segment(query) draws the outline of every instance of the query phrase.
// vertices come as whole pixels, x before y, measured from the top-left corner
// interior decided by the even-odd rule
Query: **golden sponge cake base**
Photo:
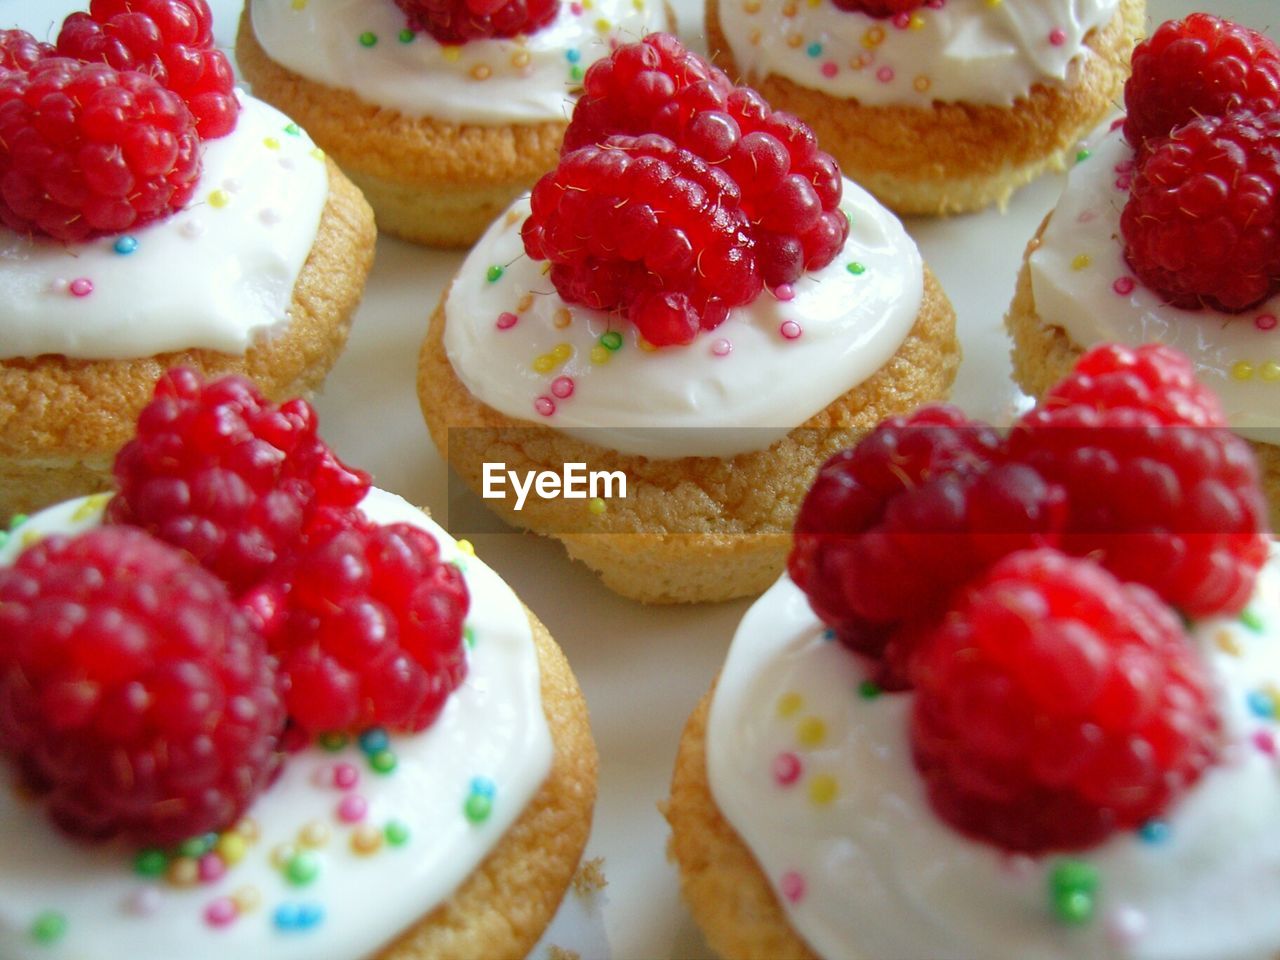
[[[776,108],[798,115],[812,127],[822,148],[832,154],[846,174],[899,214],[941,215],[976,210],[994,203],[1003,206],[1015,190],[1049,169],[1061,169],[1069,149],[1121,101],[1132,49],[1144,30],[1145,0],[1123,0],[1112,22],[1085,37],[1091,54],[1073,62],[1064,85],[1036,84],[1010,107],[938,101],[927,107],[862,105],[858,100],[833,97],[774,74],[743,77],[720,25],[720,0],[707,0],[706,28],[713,59],[734,78],[753,85]]]
[[[954,313],[934,275],[925,268],[923,301],[913,328],[894,356],[866,381],[848,391],[769,448],[726,458],[698,457],[655,459],[623,454],[569,436],[558,430],[506,416],[481,402],[461,383],[443,348],[444,300],[434,313],[420,356],[418,390],[424,416],[437,449],[472,491],[483,490],[483,464],[501,462],[513,471],[561,470],[564,463],[586,463],[586,470],[624,471],[629,497],[610,501],[599,516],[590,512],[581,500],[529,498],[520,512],[506,499],[485,502],[508,523],[561,539],[570,555],[597,571],[606,585],[624,596],[650,603],[718,601],[760,593],[781,573],[795,513],[816,471],[830,455],[854,443],[881,420],[947,396],[960,359]]]
[[[82,360],[56,355],[0,360],[0,524],[16,513],[26,513],[77,496],[110,488],[111,464],[116,451],[134,434],[137,414],[151,398],[155,381],[172,366],[187,365],[210,377],[234,373],[249,376],[273,400],[317,389],[345,345],[352,314],[359,303],[373,257],[376,236],[371,212],[358,190],[329,162],[329,192],[312,248],[294,285],[287,329],[255,341],[243,356],[196,349],[125,360]]]

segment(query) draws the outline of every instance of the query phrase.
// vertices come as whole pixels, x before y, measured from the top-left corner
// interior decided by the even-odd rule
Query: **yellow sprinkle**
[[[518,211],[512,210],[507,213],[505,220],[507,226],[513,225],[523,217]]]
[[[456,62],[460,57],[461,49],[456,46],[443,46],[441,49],[441,54],[446,62]]]
[[[1234,364],[1231,369],[1231,375],[1235,380],[1242,381],[1246,381],[1252,378],[1254,373],[1254,368],[1252,364],[1247,361],[1242,360]]]
[[[520,313],[526,312],[531,306],[533,302],[533,294],[530,292],[526,292],[517,303],[517,312]]]
[[[656,352],[659,349],[654,345],[642,337],[638,337],[637,342],[640,349],[645,352],[650,353]]]
[[[301,846],[312,848],[319,848],[327,845],[331,837],[331,832],[328,825],[320,821],[312,821],[305,825],[299,832],[298,841]]]
[[[1003,0],[986,0],[987,5],[991,7],[997,7],[1002,4]]]
[[[363,856],[375,855],[380,849],[383,841],[383,831],[369,824],[363,824],[356,828],[351,837],[351,846],[354,852]]]
[[[604,514],[607,509],[607,504],[603,499],[598,497],[589,500],[588,505],[589,512],[598,516]]]
[[[1082,253],[1075,256],[1070,263],[1073,270],[1078,271],[1085,269],[1091,265],[1092,259],[1090,255]]]
[[[749,35],[749,41],[751,45],[758,46],[762,38],[762,31],[758,29],[753,29]]]
[[[457,541],[457,548],[460,552],[470,556],[475,556],[476,552],[473,544],[468,539],[461,539]]]
[[[41,535],[33,530],[25,531],[20,539],[21,544],[24,549],[33,545],[41,539]]]
[[[1239,645],[1230,631],[1224,629],[1218,632],[1214,639],[1216,646],[1221,650],[1231,656],[1240,656],[1241,651]]]
[[[558,329],[563,329],[568,327],[572,321],[572,316],[569,310],[565,308],[560,308],[553,316],[553,325]]]
[[[803,697],[798,693],[793,691],[785,693],[779,697],[777,704],[777,712],[779,717],[786,718],[793,716],[803,707],[804,702]]]
[[[590,10],[594,8],[593,0],[582,0],[582,6],[584,10]]]
[[[266,148],[272,150],[278,150],[280,146],[279,140],[273,137],[266,137],[263,142]]]
[[[821,4],[821,0],[807,0],[807,3],[810,8],[817,8]]]
[[[743,6],[744,12],[750,15],[753,15],[759,12],[761,8],[761,4],[760,0],[746,0]]]
[[[512,66],[518,69],[522,69],[528,66],[531,61],[531,56],[526,50],[518,50],[512,55],[511,60]]]
[[[278,869],[284,869],[287,865],[296,855],[296,848],[291,844],[278,844],[272,851],[270,857],[270,862]]]
[[[787,17],[792,18],[796,16],[798,12],[798,5],[794,2],[788,2],[782,9],[783,15]]]
[[[922,93],[927,91],[931,85],[931,81],[929,77],[921,74],[914,79],[913,84],[915,90]],[[862,67],[860,63],[859,68]]]
[[[1273,382],[1280,381],[1280,364],[1275,361],[1267,361],[1261,366],[1260,375],[1264,381]]]
[[[253,886],[245,886],[235,891],[231,897],[241,913],[252,913],[261,906],[262,896],[259,890]]]
[[[865,48],[872,49],[878,46],[884,41],[885,33],[883,29],[877,26],[866,31],[862,38],[862,43]]]
[[[218,209],[225,207],[230,203],[230,195],[225,191],[220,189],[216,189],[208,195],[208,201],[211,206]]]
[[[560,363],[563,363],[571,359],[574,353],[573,347],[568,342],[562,342],[554,347],[550,355]]]
[[[234,831],[244,838],[247,842],[251,844],[257,841],[260,837],[260,828],[256,820],[250,817],[244,817],[235,826]]]
[[[818,747],[826,740],[826,726],[824,721],[817,717],[810,716],[801,721],[797,729],[797,739],[803,745],[809,747]]]
[[[820,774],[813,777],[809,786],[809,795],[812,802],[817,805],[827,805],[834,801],[838,792],[838,785],[835,777],[828,774]]]
[[[492,74],[492,70],[487,64],[477,64],[472,68],[471,73],[472,77],[476,80],[481,81],[487,80]]]
[[[292,0],[291,6],[295,10],[299,11],[305,9],[310,1],[308,0]]]
[[[604,35],[608,33],[612,26],[611,22],[604,18],[596,19],[595,25],[596,31]]]
[[[227,832],[220,836],[216,845],[216,850],[225,863],[229,865],[234,865],[242,860],[248,851],[248,843],[243,836],[235,832]]]
[[[321,161],[325,160],[325,153],[321,148],[315,147],[310,152],[310,156],[314,159]]]
[[[557,365],[555,359],[549,354],[544,354],[537,357],[532,361],[531,366],[536,373],[543,374],[550,373]]]
[[[611,359],[613,353],[601,345],[596,345],[591,348],[590,353],[590,358],[593,364],[602,365],[608,363]]]
[[[917,14],[911,14],[908,24],[909,28],[913,30],[919,30],[924,28],[925,24],[924,18]]]
[[[638,11],[643,11],[645,6],[644,0],[632,0],[632,4],[634,9]]]
[[[789,47],[794,48],[799,48],[804,42],[804,38],[801,34],[793,33],[788,36],[786,41]]]
[[[171,861],[167,873],[167,879],[171,884],[181,887],[190,887],[199,882],[199,873],[197,861],[191,857],[179,857]]]
[[[86,519],[100,511],[111,497],[111,494],[98,494],[87,497],[80,506],[76,509],[71,518],[73,522],[78,522]]]
[[[870,61],[868,56],[864,54],[860,54],[850,59],[849,64],[851,69],[859,71],[865,68]]]

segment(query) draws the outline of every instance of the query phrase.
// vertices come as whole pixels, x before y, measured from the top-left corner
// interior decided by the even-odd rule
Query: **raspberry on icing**
[[[831,0],[838,9],[851,12],[860,12],[870,16],[882,19],[893,17],[899,14],[909,13],[923,6],[926,0]]]
[[[413,28],[426,31],[442,44],[461,44],[470,40],[491,37],[503,38],[533,33],[550,24],[559,12],[561,0],[395,0]]]
[[[286,721],[273,662],[261,637],[235,607],[225,586],[183,552],[130,527],[102,527],[73,538],[51,537],[24,551],[13,566],[0,569],[0,751],[17,764],[28,786],[45,797],[51,816],[65,831],[94,840],[120,834],[143,845],[170,845],[232,824],[270,781],[279,766],[278,742]]]

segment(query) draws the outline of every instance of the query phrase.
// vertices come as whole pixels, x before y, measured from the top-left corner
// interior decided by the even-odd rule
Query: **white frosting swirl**
[[[857,11],[842,11],[829,0],[721,0],[720,24],[739,68],[755,82],[772,73],[833,97],[854,98],[867,105],[903,104],[927,107],[933,100],[1010,105],[1037,83],[1062,82],[1075,57],[1092,54],[1082,45],[1086,33],[1111,21],[1120,0],[948,0],[928,3],[909,14],[885,20]]]
[[[28,237],[0,227],[0,359],[58,354],[84,359],[141,358],[168,351],[199,347],[242,355],[257,336],[287,323],[294,285],[313,244],[328,195],[328,175],[322,152],[286,116],[263,102],[241,95],[242,109],[234,132],[204,145],[201,179],[188,206],[161,221],[124,234],[72,244]]]
[[[409,117],[431,117],[454,122],[486,125],[525,124],[568,119],[572,98],[588,65],[609,54],[612,44],[635,42],[647,33],[667,27],[662,0],[590,0],[586,3],[563,2],[554,22],[528,35],[506,39],[476,39],[460,45],[442,45],[427,32],[412,33],[403,12],[390,0],[251,0],[252,23],[258,42],[274,60],[309,80],[351,91],[368,103],[397,110]]]
[[[361,508],[380,523],[406,522],[428,530],[438,541],[445,560],[460,560],[472,600],[467,624],[474,633],[467,678],[449,699],[439,719],[424,733],[391,737],[390,748],[399,760],[393,774],[378,775],[355,745],[334,753],[313,746],[290,756],[279,780],[248,811],[262,833],[245,858],[217,882],[181,889],[134,875],[131,852],[120,844],[89,848],[58,834],[37,805],[21,800],[8,785],[10,771],[0,769],[0,956],[8,960],[200,960],[347,960],[367,956],[446,899],[501,839],[539,789],[551,767],[552,745],[541,703],[539,669],[528,618],[515,595],[490,568],[462,551],[443,529],[399,497],[373,489]],[[30,519],[0,552],[0,563],[9,563],[29,538],[55,532],[77,532],[99,523],[105,496],[62,503]],[[354,828],[334,814],[343,798],[357,793],[368,802],[364,823],[380,829],[394,819],[408,828],[408,843],[367,856],[354,852],[351,841]],[[321,871],[308,885],[292,886],[270,859],[281,844],[299,844],[300,829],[313,822],[327,827],[332,838],[314,851]],[[217,930],[204,919],[211,902],[254,889],[262,904]],[[320,908],[324,918],[309,930],[280,930],[274,918],[283,903]],[[471,823],[463,812],[477,776],[494,785],[491,814],[483,822]],[[65,934],[51,944],[39,944],[29,933],[38,918],[50,910],[66,919]],[[331,770],[339,762],[358,770],[359,783],[345,791],[333,785]],[[139,916],[139,905],[151,902],[152,912]]]
[[[1086,348],[1105,341],[1135,345],[1160,341],[1185,353],[1195,365],[1198,376],[1220,397],[1231,427],[1249,438],[1275,444],[1280,423],[1280,294],[1242,314],[1227,314],[1211,309],[1192,311],[1171,307],[1136,278],[1125,261],[1119,219],[1127,199],[1133,152],[1118,128],[1092,138],[1089,156],[1073,167],[1037,250],[1028,258],[1037,314],[1046,324],[1063,328],[1075,343]]]
[[[1114,835],[1099,846],[1072,855],[1098,869],[1097,918],[1087,926],[1064,926],[1050,911],[1049,876],[1059,857],[1013,857],[955,832],[932,813],[911,758],[908,730],[911,693],[862,698],[857,691],[865,676],[856,657],[828,639],[800,590],[785,576],[750,609],[737,631],[714,697],[707,735],[709,779],[718,806],[756,856],[796,931],[820,954],[829,957],[958,957],[988,960],[1064,960],[1083,956],[1148,960],[1262,960],[1280,953],[1280,767],[1276,757],[1277,719],[1252,710],[1249,697],[1263,693],[1280,703],[1280,569],[1274,559],[1264,571],[1249,609],[1266,628],[1254,630],[1235,618],[1202,621],[1193,632],[1216,678],[1228,747],[1226,761],[1211,770],[1167,813],[1162,833]],[[783,786],[777,776],[776,757],[786,754],[797,762],[791,784]]]
[[[923,264],[918,250],[897,219],[862,189],[846,179],[842,208],[852,219],[850,238],[830,266],[804,276],[794,286],[794,299],[782,302],[768,292],[686,346],[644,350],[634,326],[618,317],[562,301],[543,272],[546,265],[525,256],[520,229],[530,210],[524,198],[492,226],[466,259],[447,296],[444,343],[447,355],[463,384],[477,399],[514,418],[544,422],[603,447],[648,457],[725,456],[765,448],[879,369],[899,349],[919,313],[923,292]],[[611,351],[600,343],[607,333],[620,348]]]

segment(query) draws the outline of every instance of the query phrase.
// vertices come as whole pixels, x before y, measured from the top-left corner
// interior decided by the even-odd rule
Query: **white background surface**
[[[416,357],[429,315],[463,255],[432,251],[383,238],[349,345],[316,401],[323,433],[345,461],[371,471],[377,484],[429,508],[457,536],[470,536],[482,557],[500,572],[547,625],[567,654],[588,700],[602,761],[594,832],[586,855],[604,857],[609,884],[604,923],[613,955],[618,958],[701,957],[711,956],[679,900],[677,876],[664,857],[668,830],[655,805],[665,796],[682,723],[712,681],[747,602],[669,608],[644,606],[613,596],[584,568],[570,562],[557,542],[503,530],[469,494],[450,503],[447,471],[429,441],[415,393]],[[942,220],[909,220],[907,225],[955,306],[966,356],[952,397],[972,414],[1005,423],[1022,399],[1010,381],[1007,340],[1001,326],[1025,243],[1056,198],[1062,179],[1047,176],[1016,195],[1004,214],[994,211]],[[1275,0],[1147,0],[1152,22],[1206,8],[1276,34],[1280,31],[1280,4]],[[85,8],[88,0],[0,0],[0,26],[21,26],[52,41],[65,11]],[[701,0],[672,0],[685,41],[704,49]],[[237,0],[211,0],[219,41],[230,48],[239,8]],[[567,937],[553,941],[578,947]]]

